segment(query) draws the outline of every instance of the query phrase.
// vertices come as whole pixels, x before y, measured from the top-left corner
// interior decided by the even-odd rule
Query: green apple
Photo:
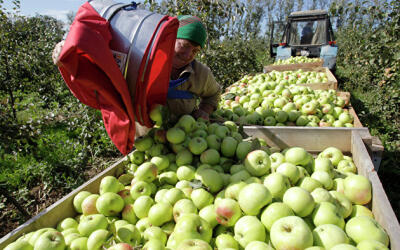
[[[244,213],[248,215],[258,215],[261,209],[272,201],[272,196],[268,189],[262,184],[256,183],[251,183],[242,188],[239,194],[238,201],[239,204]]]
[[[272,172],[275,172],[279,165],[281,165],[284,161],[285,163],[285,157],[282,153],[278,152],[274,152],[276,153],[272,153],[269,157],[271,162],[271,168]]]
[[[39,237],[36,241],[33,249],[59,250],[64,250],[66,246],[66,245],[64,237],[61,233],[61,232],[51,230],[43,233]]]
[[[332,162],[327,158],[316,158],[313,163],[313,167],[312,165],[313,171],[323,171],[328,172],[331,178],[333,178],[334,173],[333,172],[334,168]]]
[[[176,249],[179,250],[212,250],[211,246],[205,241],[200,239],[185,239],[180,243]]]
[[[138,181],[132,185],[130,191],[132,198],[135,200],[140,196],[144,195],[149,196],[151,195],[152,191],[152,189],[149,183],[144,181]]]
[[[384,244],[383,243],[376,240],[368,239],[370,240],[364,240],[358,243],[357,245],[357,249],[362,250],[372,250],[376,249],[383,250],[389,250],[389,248]]]
[[[250,173],[246,170],[245,169],[241,170],[234,174],[230,176],[229,183],[234,183],[244,181],[251,177]]]
[[[352,212],[353,206],[350,200],[343,194],[336,191],[329,191],[330,194],[333,198],[333,202],[338,208],[341,213],[345,219],[350,216],[351,212]]]
[[[40,236],[46,232],[51,231],[57,231],[56,229],[52,228],[43,228],[36,230],[31,236],[28,240],[29,244],[33,246],[34,246],[37,240]],[[69,230],[74,230],[72,229],[66,229]]]
[[[281,218],[294,215],[294,213],[290,207],[284,203],[282,202],[274,202],[270,204],[262,211],[260,220],[268,231],[269,233],[271,230],[271,228],[274,222]]]
[[[176,172],[178,180],[186,180],[190,181],[194,179],[195,175],[195,168],[192,166],[188,165],[186,166],[182,166],[178,167],[178,168]]]
[[[274,248],[265,242],[259,241],[252,241],[246,246],[245,250],[274,250]]]
[[[200,217],[207,221],[211,228],[214,228],[218,223],[217,218],[216,209],[214,204],[210,204],[202,208],[198,213]]]
[[[190,115],[188,115],[186,114],[181,116],[175,126],[183,129],[185,133],[189,133],[193,131],[195,127],[196,123],[196,120]]]
[[[149,135],[143,135],[145,136],[141,136],[135,139],[135,143],[134,145],[137,150],[143,152],[151,148],[154,142],[152,137]]]
[[[236,200],[238,200],[239,194],[243,187],[244,187],[248,184],[247,183],[243,181],[239,181],[239,182],[232,183],[228,185],[225,191],[225,198],[230,198]]]
[[[78,222],[73,218],[69,217],[60,221],[57,225],[57,230],[60,231],[60,232],[70,228],[77,228],[78,226]]]
[[[284,249],[305,249],[313,245],[313,236],[311,230],[303,219],[297,216],[288,216],[279,219],[275,221],[271,228],[270,233],[270,239],[273,245],[277,250]]]
[[[30,245],[28,241],[24,240],[19,240],[21,241],[16,241],[9,244],[3,249],[6,250],[32,250],[34,249],[32,245]]]
[[[70,244],[69,249],[74,250],[87,250],[87,245],[88,237],[80,237],[78,238],[73,240]]]
[[[87,191],[79,191],[75,196],[73,200],[73,205],[75,209],[76,212],[81,213],[82,213],[82,203],[84,199],[90,195],[91,195],[91,193]]]
[[[96,194],[92,194],[83,199],[81,206],[83,215],[97,214],[98,213],[96,206],[96,202],[100,195]]]
[[[125,189],[120,191],[119,193],[118,191],[118,196],[119,194],[122,199],[123,199],[125,204],[133,204],[134,200],[132,196],[131,195],[130,190],[129,188],[125,188]]]
[[[232,137],[231,136],[227,136],[222,139],[221,148],[221,152],[223,156],[228,157],[232,157],[235,155],[238,143],[238,141]]]
[[[219,201],[215,207],[216,219],[218,223],[224,226],[233,226],[241,216],[241,209],[239,204],[236,200],[229,198],[224,198]]]
[[[107,228],[109,224],[107,218],[102,214],[94,214],[92,215],[84,216],[80,221],[78,226],[78,230],[81,235],[87,237],[93,232],[96,230],[101,229],[105,229]]]
[[[158,171],[157,165],[151,162],[145,162],[139,166],[134,175],[136,180],[141,181],[151,182],[156,178]]]
[[[178,167],[181,166],[188,165],[192,164],[193,158],[193,154],[187,149],[183,149],[177,153],[176,158],[176,163]]]
[[[230,170],[229,170],[231,175],[232,175],[242,170],[245,170],[245,168],[243,164],[233,164],[235,165],[231,165]]]
[[[181,215],[188,213],[193,213],[197,214],[198,212],[198,210],[192,200],[188,199],[181,199],[174,204],[173,209],[173,217],[175,222],[177,222]]]
[[[132,250],[134,249],[130,244],[126,243],[118,243],[114,245],[113,245],[109,248],[106,250]],[[146,248],[146,250],[151,250],[147,248]],[[161,249],[159,248],[158,248],[156,249]]]
[[[135,150],[130,154],[128,156],[130,161],[135,164],[138,165],[142,164],[143,163],[145,159],[145,155],[143,151]]]
[[[137,220],[138,220],[136,215],[134,211],[134,205],[132,204],[126,204],[121,213],[122,217],[122,219],[127,221],[132,224],[136,224]]]
[[[149,196],[145,196],[147,195],[143,196],[139,196],[135,201],[133,205],[133,209],[136,216],[141,219],[147,217],[150,209],[154,204],[154,200]],[[134,223],[133,223],[131,224],[136,224]]]
[[[203,188],[197,188],[199,189],[194,189],[191,194],[191,199],[197,208],[200,210],[204,207],[213,203],[214,199],[214,196]]]
[[[90,249],[99,249],[103,248],[103,246],[112,235],[111,236],[111,232],[105,229],[98,229],[91,233],[87,241],[87,248]]]
[[[172,127],[167,130],[166,137],[168,141],[169,142],[173,144],[177,144],[181,143],[185,140],[186,136],[186,134],[184,130],[178,127]]]
[[[178,201],[185,198],[185,195],[183,191],[182,190],[175,187],[170,189],[164,194],[163,201],[164,202],[169,203],[172,207]]]
[[[212,235],[212,229],[206,220],[205,220],[198,215],[192,213],[182,214],[178,220],[175,226],[173,234],[178,245],[182,242],[187,239],[200,239],[206,241],[207,243],[211,241]]]
[[[167,241],[167,235],[160,227],[152,226],[145,230],[143,234],[143,238],[147,241],[151,240],[156,239],[162,242],[163,245],[165,245]]]
[[[271,169],[271,163],[269,157],[269,156],[265,151],[261,150],[255,150],[249,153],[248,153],[244,161],[245,168],[251,175],[256,176],[261,176],[270,173]]]
[[[228,127],[223,125],[219,125],[219,126],[215,128],[214,134],[218,136],[218,137],[222,139],[230,135],[231,133]]]
[[[119,182],[117,178],[113,176],[107,176],[103,178],[102,179],[100,183],[99,192],[100,195],[105,193],[108,192],[118,193],[120,191],[124,189],[124,185],[123,184]]]
[[[312,160],[312,156],[303,148],[299,147],[290,147],[285,153],[285,161],[291,163],[295,165],[305,166]]]
[[[345,231],[350,238],[357,244],[365,240],[376,240],[382,243],[386,246],[390,245],[389,244],[389,238],[385,230],[381,227],[377,221],[367,216],[358,216],[354,217],[347,221],[345,228]]]
[[[358,250],[358,248],[350,244],[349,244],[341,243],[343,244],[339,244],[332,247],[331,250]]]
[[[200,159],[201,163],[206,164],[213,165],[217,165],[220,161],[220,156],[219,152],[215,149],[210,148],[210,149],[205,150],[200,156]]]
[[[218,172],[212,169],[203,169],[196,171],[195,178],[201,181],[204,186],[212,193],[216,193],[222,189],[224,184],[222,177]]]
[[[313,198],[316,203],[324,202],[333,202],[333,198],[330,194],[329,191],[321,187],[319,187],[315,189],[311,192],[311,194]]]
[[[199,155],[206,150],[208,145],[206,139],[205,139],[201,137],[195,137],[190,140],[188,147],[192,154],[193,153],[195,155]]]
[[[371,210],[365,206],[361,205],[353,205],[353,207],[352,212],[350,216],[352,217],[361,216],[367,216],[373,218],[374,218],[374,216]]]
[[[299,187],[290,187],[285,193],[283,197],[283,202],[289,206],[295,213],[297,215],[301,217],[305,217],[311,214],[314,208],[315,204],[314,200],[310,193],[311,192],[306,191],[306,190]]]
[[[311,216],[312,216],[313,221],[314,225],[318,227],[318,226],[326,224],[333,224],[341,228],[342,229],[344,229],[345,223],[344,219],[341,213],[335,205],[329,202],[324,201],[317,204]]]
[[[157,202],[162,202],[163,200],[163,198],[166,192],[167,192],[169,188],[168,189],[166,188],[160,188],[156,193],[154,197],[154,201]]]
[[[164,202],[160,202],[153,205],[150,209],[148,213],[149,222],[154,226],[160,226],[165,223],[172,220],[173,218],[173,207],[168,203]]]
[[[79,235],[79,232],[77,228],[68,228],[70,229],[66,229],[60,232],[63,234],[64,238],[65,237],[70,234],[78,233]]]
[[[265,241],[267,236],[266,235],[265,227],[264,226],[256,216],[244,215],[246,216],[241,217],[236,223],[234,227],[234,239],[239,243],[241,247],[245,248],[250,242],[255,241]]]
[[[358,205],[364,205],[370,202],[372,197],[372,186],[370,182],[366,177],[359,175],[350,175],[344,179],[344,193],[347,198],[352,202]]]
[[[218,137],[218,136],[214,134],[211,134],[206,137],[206,139],[208,148],[217,150],[218,151],[220,150],[221,146],[222,139]]]
[[[142,235],[144,233],[146,229],[152,226],[152,224],[150,222],[148,217],[146,217],[141,219],[135,224],[137,225],[135,225]]]
[[[161,126],[163,121],[163,106],[160,104],[153,104],[150,109],[149,115],[150,119],[158,126]]]
[[[116,238],[118,241],[127,243],[133,246],[140,244],[141,238],[141,233],[137,227],[135,225],[131,224],[125,224],[127,225],[123,225],[117,228],[116,233]]]
[[[338,171],[343,172],[357,173],[357,168],[353,161],[348,160],[344,159],[340,161],[339,162],[337,168]]]
[[[163,184],[176,185],[177,181],[178,183],[178,178],[176,172],[177,171],[167,171],[158,175],[158,179],[160,184],[162,185]]]
[[[265,177],[263,183],[267,188],[270,192],[273,198],[281,201],[283,198],[284,193],[291,187],[288,177],[280,173],[275,172],[270,174]]]
[[[251,152],[252,146],[251,142],[249,141],[242,141],[238,143],[236,150],[236,155],[237,159],[242,160],[244,160],[248,154],[249,153]]]
[[[168,168],[170,164],[170,162],[167,156],[165,155],[158,155],[160,156],[155,156],[151,158],[151,163],[152,163],[156,166],[158,171],[161,171]]]
[[[310,192],[310,193],[317,188],[319,188],[323,186],[322,183],[317,180],[307,176],[306,176],[302,178],[297,182],[297,186],[298,186]]]
[[[317,170],[311,174],[311,178],[316,180],[322,184],[325,189],[330,190],[333,188],[333,181],[331,177],[328,172],[324,171]]]
[[[300,171],[298,167],[294,164],[289,162],[282,162],[284,163],[280,164],[276,170],[276,172],[288,177],[289,181],[292,185],[296,184],[297,182],[300,178]]]
[[[323,247],[326,249],[330,249],[334,246],[340,244],[347,244],[349,243],[349,239],[343,229],[333,224],[322,224],[324,225],[317,226],[313,231],[313,233],[314,245]]]
[[[338,164],[343,158],[343,154],[341,150],[335,147],[329,147],[325,149],[318,155],[318,159],[319,157],[323,158],[327,158],[331,160],[332,164],[336,167]]]
[[[100,195],[96,202],[96,207],[99,212],[100,213],[106,216],[115,216],[119,214],[123,209],[125,204],[123,199],[118,194],[111,192],[107,192]]]
[[[215,244],[218,250],[219,249],[239,249],[239,247],[238,243],[231,234],[222,233],[217,236],[215,240]]]

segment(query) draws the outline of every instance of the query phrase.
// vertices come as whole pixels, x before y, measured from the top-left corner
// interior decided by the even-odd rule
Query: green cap
[[[201,21],[199,17],[188,15],[181,15],[183,16],[178,16],[179,24],[179,26],[177,34],[177,38],[180,39],[185,39],[189,40],[198,44],[203,48],[205,44],[206,38],[207,36],[205,28]]]

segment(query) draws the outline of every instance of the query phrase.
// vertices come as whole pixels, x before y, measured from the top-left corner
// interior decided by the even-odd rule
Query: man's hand
[[[65,42],[65,40],[62,41],[58,43],[57,44],[53,50],[52,56],[53,62],[55,65],[60,66],[62,65],[59,60],[59,57]]]
[[[195,119],[198,119],[200,117],[208,121],[209,121],[209,113],[208,113],[205,111],[201,109],[198,109],[194,111],[192,115],[193,115]]]

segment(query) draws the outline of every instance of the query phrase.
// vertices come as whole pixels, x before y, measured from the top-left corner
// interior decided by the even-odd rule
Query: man
[[[188,15],[178,16],[179,24],[175,46],[175,53],[172,62],[171,80],[167,100],[167,105],[173,120],[184,114],[190,114],[197,118],[201,117],[206,120],[209,120],[209,115],[216,109],[221,93],[221,87],[216,81],[210,69],[195,59],[196,56],[205,45],[207,34],[204,26],[198,17]],[[52,55],[54,63],[58,65],[58,60],[64,41],[56,45]],[[139,134],[143,134],[147,129],[138,127]]]
[[[201,117],[209,121],[209,116],[217,107],[221,92],[221,87],[216,81],[210,69],[195,59],[196,56],[205,45],[206,37],[206,31],[201,21],[198,17],[188,15],[178,16],[179,24],[175,46],[175,52],[172,64],[171,80],[168,94],[167,105],[172,114],[178,117],[184,114],[191,114],[196,118]],[[197,100],[200,103],[197,105]]]

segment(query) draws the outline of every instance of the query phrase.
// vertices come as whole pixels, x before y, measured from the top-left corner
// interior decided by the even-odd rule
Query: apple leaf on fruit
[[[189,184],[193,189],[197,189],[202,188],[207,189],[207,187],[203,186],[202,182],[200,180],[194,179],[193,180],[189,182]]]
[[[223,96],[224,100],[234,100],[236,96],[236,94],[232,93],[227,93],[227,94]]]

